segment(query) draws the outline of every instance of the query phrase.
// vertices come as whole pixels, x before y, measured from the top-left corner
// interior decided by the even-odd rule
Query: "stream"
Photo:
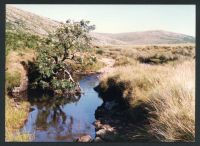
[[[81,136],[88,134],[93,138],[95,138],[95,128],[93,124],[95,120],[95,111],[97,107],[101,105],[103,101],[98,97],[98,93],[93,89],[99,82],[97,75],[93,75],[85,77],[79,81],[81,88],[84,93],[79,99],[70,100],[68,99],[63,99],[62,104],[56,101],[50,102],[35,102],[31,103],[31,109],[29,113],[28,119],[25,123],[24,127],[21,129],[22,133],[30,133],[35,135],[35,139],[32,141],[41,142],[59,142],[63,141],[67,142],[71,142],[75,140]],[[36,94],[31,96],[37,96]]]

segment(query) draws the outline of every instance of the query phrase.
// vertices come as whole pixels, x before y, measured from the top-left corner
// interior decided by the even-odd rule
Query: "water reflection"
[[[28,120],[22,130],[24,132],[26,131],[35,134],[35,141],[68,141],[70,142],[74,140],[83,135],[88,134],[95,138],[95,128],[92,123],[96,120],[94,115],[96,108],[103,102],[98,97],[97,93],[92,88],[98,84],[98,79],[91,77],[87,77],[80,81],[80,85],[83,90],[85,94],[78,97],[57,98],[55,97],[49,99],[51,100],[37,102],[33,102],[34,100],[32,100],[32,108],[31,112],[30,112]],[[28,95],[32,98],[33,99],[33,95]],[[44,99],[46,97],[41,97]]]

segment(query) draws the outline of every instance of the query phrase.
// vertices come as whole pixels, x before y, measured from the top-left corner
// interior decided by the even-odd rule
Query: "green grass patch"
[[[17,71],[15,71],[11,73],[10,72],[6,72],[6,89],[9,91],[13,89],[15,87],[16,87],[20,86],[21,74]]]
[[[5,35],[6,41],[6,55],[10,52],[8,51],[14,50],[14,51],[28,48],[31,49],[36,49],[40,48],[42,40],[39,36],[30,34],[31,33],[20,32],[16,32],[6,31],[6,37]]]

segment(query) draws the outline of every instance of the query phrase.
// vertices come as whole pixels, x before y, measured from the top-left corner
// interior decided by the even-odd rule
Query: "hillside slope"
[[[27,11],[24,11],[19,9],[12,6],[6,5],[6,29],[12,31],[23,31],[38,35],[43,36],[49,35],[47,34],[51,32],[56,29],[55,28],[59,26],[60,22],[54,21],[47,18],[36,15]]]

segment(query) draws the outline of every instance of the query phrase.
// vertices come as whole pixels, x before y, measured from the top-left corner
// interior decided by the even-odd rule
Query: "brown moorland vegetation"
[[[114,49],[110,47],[104,50],[107,54],[111,53],[123,59],[116,62],[114,71],[111,72],[103,76],[99,85],[100,96],[105,100],[112,95],[112,99],[115,98],[125,102],[129,107],[130,113],[129,111],[130,116],[133,120],[137,120],[135,108],[141,107],[146,110],[147,108],[148,115],[145,120],[149,120],[149,125],[144,125],[148,130],[147,134],[152,135],[160,141],[166,141],[170,142],[175,141],[194,141],[195,135],[195,58],[194,46],[180,45],[182,46],[163,46],[143,47],[131,50],[129,49],[130,53],[126,54],[126,51],[122,49]],[[145,62],[141,62],[137,57],[143,57],[139,54],[144,54],[145,51],[148,56],[157,56],[154,54],[163,54],[164,62],[153,63]],[[168,60],[167,57],[168,53],[177,57],[177,59]],[[157,60],[163,60],[159,56]],[[132,60],[130,63],[128,59]],[[134,51],[133,55],[130,54]]]

